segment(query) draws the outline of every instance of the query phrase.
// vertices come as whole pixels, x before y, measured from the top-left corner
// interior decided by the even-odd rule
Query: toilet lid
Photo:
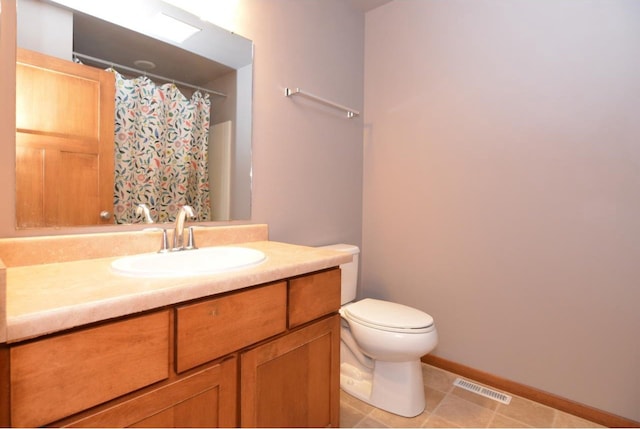
[[[433,318],[428,314],[417,309],[396,303],[367,298],[346,306],[344,310],[348,318],[372,327],[384,330],[403,332],[414,332],[416,333],[425,332],[431,329],[434,323]]]

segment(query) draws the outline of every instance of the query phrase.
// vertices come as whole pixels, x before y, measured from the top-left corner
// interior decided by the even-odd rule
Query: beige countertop
[[[215,274],[166,278],[129,277],[114,273],[111,269],[111,262],[119,256],[9,267],[4,268],[6,293],[6,322],[5,341],[10,343],[95,322],[136,313],[207,296],[274,281],[336,266],[351,260],[350,254],[323,249],[262,240],[234,243],[233,245],[257,249],[265,253],[267,259],[259,265],[239,270]]]

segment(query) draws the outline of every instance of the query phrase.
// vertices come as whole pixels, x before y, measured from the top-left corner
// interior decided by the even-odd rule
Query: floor
[[[423,371],[427,406],[423,413],[413,418],[406,418],[377,409],[341,391],[341,427],[367,428],[372,427],[431,427],[435,428],[450,427],[499,428],[534,427],[556,428],[583,427],[603,427],[586,420],[513,395],[510,404],[506,405],[452,385],[458,375],[423,363]]]

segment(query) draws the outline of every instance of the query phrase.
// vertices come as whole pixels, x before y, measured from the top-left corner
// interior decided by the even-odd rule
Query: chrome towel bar
[[[302,90],[299,88],[292,89],[290,88],[285,88],[285,96],[290,97],[294,95],[301,95],[319,102],[324,104],[330,106],[337,108],[346,112],[348,120],[360,115],[358,111],[320,97]]]

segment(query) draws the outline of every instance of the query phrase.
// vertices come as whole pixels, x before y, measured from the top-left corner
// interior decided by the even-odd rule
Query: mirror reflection
[[[114,2],[78,2],[72,7],[45,0],[18,0],[18,45],[16,113],[16,213],[18,228],[161,222],[172,221],[180,206],[187,204],[194,207],[198,221],[249,219],[251,195],[251,148],[252,42],[201,20],[168,4],[154,0],[127,2],[128,10],[136,10],[137,18],[133,24],[127,22]],[[171,40],[151,28],[140,28],[144,13],[159,14],[189,24],[194,32],[182,41]],[[110,7],[107,11],[94,10],[101,3]],[[172,30],[170,35],[173,39],[179,30]]]

